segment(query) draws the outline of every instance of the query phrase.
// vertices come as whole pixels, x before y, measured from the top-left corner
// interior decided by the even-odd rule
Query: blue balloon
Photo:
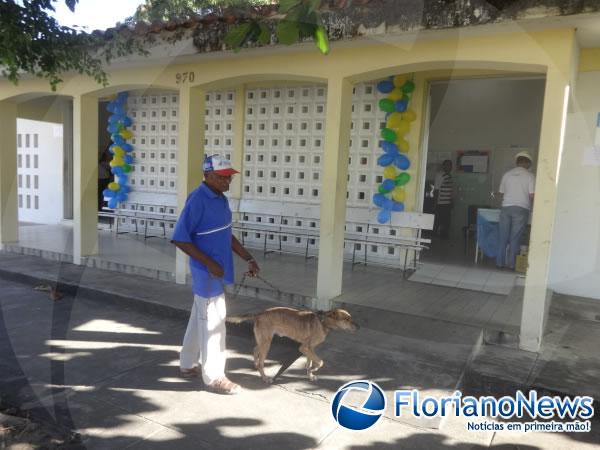
[[[373,202],[376,206],[381,207],[383,207],[385,200],[387,200],[384,194],[378,193],[373,195]]]
[[[114,113],[115,108],[116,106],[114,102],[109,102],[106,107],[106,110],[109,112]]]
[[[133,124],[133,120],[128,116],[125,116],[122,120],[124,126],[128,127],[132,125]]]
[[[395,156],[394,163],[399,169],[403,170],[407,170],[410,166],[410,161],[406,156],[402,154],[399,154]]]
[[[394,201],[391,199],[386,197],[384,202],[382,206],[382,208],[388,210],[392,210]]]
[[[384,167],[389,165],[393,163],[394,159],[394,155],[391,155],[387,153],[386,153],[378,157],[377,164],[380,166]]]
[[[129,95],[127,91],[121,91],[123,92],[119,92],[117,96],[117,101],[119,101],[121,103],[125,102],[127,100],[128,96]]]
[[[393,211],[400,212],[404,210],[404,203],[400,202],[392,201],[392,208],[391,208]]]
[[[400,100],[395,103],[395,108],[396,112],[405,112],[407,108],[408,104],[406,100]]]
[[[119,131],[118,126],[116,123],[112,123],[107,127],[107,131],[112,134],[116,133]]]
[[[386,209],[382,209],[377,215],[377,219],[380,224],[384,224],[390,221],[391,217],[391,214],[390,210]]]
[[[133,157],[129,155],[125,155],[123,158],[123,161],[127,164],[132,164],[134,160],[134,158]]]
[[[118,175],[118,183],[121,185],[126,185],[128,181],[128,175],[123,173],[123,174]]]
[[[116,166],[112,168],[111,167],[111,171],[114,175],[118,175],[119,176],[123,174],[124,173],[123,170],[122,166]]]
[[[117,193],[116,197],[115,197],[118,202],[123,202],[127,200],[127,194],[122,192],[118,192],[120,193]]]
[[[125,141],[121,135],[117,134],[112,134],[111,137],[112,141],[116,144],[120,146],[125,143]]]
[[[118,116],[113,114],[113,115],[110,116],[108,120],[110,124],[116,123],[115,124],[119,121],[119,117]]]
[[[111,209],[116,209],[118,205],[118,201],[117,199],[113,197],[108,202],[108,207]]]
[[[120,191],[124,193],[128,193],[131,192],[131,188],[129,186],[125,185],[121,186],[120,187]]]
[[[391,191],[395,186],[395,181],[391,179],[385,179],[382,184],[383,188],[387,191]]]
[[[396,156],[399,152],[397,145],[393,142],[385,141],[381,141],[380,147],[383,149],[385,153]]]
[[[103,197],[110,198],[114,197],[115,196],[115,192],[109,189],[105,189],[102,191]]]
[[[125,143],[122,144],[121,147],[125,152],[132,152],[134,148],[133,147],[131,144],[125,142]]]
[[[382,93],[387,93],[391,92],[394,88],[394,83],[390,80],[383,80],[378,83],[377,86],[378,91]]]

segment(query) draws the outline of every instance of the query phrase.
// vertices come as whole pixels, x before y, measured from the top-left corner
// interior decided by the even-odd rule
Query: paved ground
[[[338,427],[331,416],[329,403],[333,394],[343,383],[357,379],[371,379],[385,390],[390,406],[392,390],[402,388],[416,388],[436,396],[452,393],[462,379],[477,333],[451,324],[431,322],[427,341],[415,331],[424,324],[414,324],[412,333],[389,333],[363,327],[357,334],[332,334],[319,352],[326,363],[318,380],[312,384],[304,376],[303,363],[294,346],[281,338],[272,348],[269,371],[274,374],[282,364],[291,366],[277,378],[274,386],[264,386],[252,367],[251,356],[252,343],[248,327],[230,327],[228,338],[229,359],[227,369],[232,379],[245,387],[239,396],[225,397],[206,392],[200,380],[187,381],[179,378],[177,368],[178,350],[185,326],[185,314],[145,313],[135,304],[94,300],[81,295],[52,303],[47,293],[34,291],[30,286],[2,280],[0,286],[0,389],[4,401],[16,404],[47,422],[80,431],[85,448],[166,448],[252,449],[256,448],[299,449],[317,448],[334,449],[409,449],[466,448],[577,449],[598,448],[600,425],[594,424],[591,433],[566,435],[531,433],[468,432],[462,419],[427,420],[410,417],[394,420],[389,406],[385,417],[369,430],[357,434]]]

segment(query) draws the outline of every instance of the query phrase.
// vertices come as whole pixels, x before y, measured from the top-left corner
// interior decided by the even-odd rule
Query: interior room
[[[497,193],[503,174],[515,167],[515,156],[526,150],[533,159],[530,170],[534,175],[536,170],[545,81],[542,77],[507,77],[501,78],[457,79],[432,82],[430,86],[429,109],[429,127],[427,139],[426,176],[423,197],[423,212],[436,213],[436,220],[440,223],[431,235],[432,241],[430,249],[422,254],[422,266],[413,276],[411,280],[507,294],[519,277],[525,275],[529,225],[525,229],[515,271],[497,269],[493,255],[496,251],[498,236],[498,220],[501,201]],[[452,192],[452,205],[449,213],[449,225],[445,233],[444,226],[448,219],[440,221],[439,210],[434,199],[435,181],[444,171],[444,161],[448,161]],[[476,233],[479,215],[480,233]]]

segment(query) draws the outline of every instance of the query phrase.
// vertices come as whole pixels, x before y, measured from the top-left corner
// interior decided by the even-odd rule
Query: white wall
[[[18,213],[20,221],[48,224],[60,223],[63,217],[63,196],[62,192],[63,174],[63,130],[62,125],[22,119],[17,119],[17,128],[18,180],[20,184],[18,189],[19,203]]]
[[[513,155],[525,148],[536,158],[539,140],[545,83],[545,79],[511,79],[493,78],[489,79],[456,80],[448,83],[436,83],[431,85],[431,104],[427,180],[432,180],[443,159],[450,159],[455,163],[457,150],[490,150],[490,164],[488,174],[458,173],[454,170],[455,185],[458,191],[452,218],[451,235],[459,239],[462,226],[466,224],[468,204],[498,206],[490,197],[491,190],[497,191],[502,174],[513,166]]]
[[[598,115],[600,111],[600,72],[581,73],[578,78],[572,104],[569,109],[563,154],[559,178],[556,219],[552,244],[550,275],[551,286],[556,292],[600,299],[600,166],[590,164],[585,157],[586,149],[595,143],[600,147],[600,130],[597,126]]]

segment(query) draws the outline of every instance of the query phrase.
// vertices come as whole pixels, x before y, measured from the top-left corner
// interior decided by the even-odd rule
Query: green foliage
[[[279,42],[288,45],[290,45],[298,41],[300,33],[299,26],[298,22],[283,20],[277,25],[276,34]]]
[[[112,58],[136,51],[144,53],[141,45],[132,36],[125,33],[107,40],[104,36],[92,35],[72,28],[59,25],[57,21],[49,15],[49,11],[54,11],[53,3],[58,0],[2,0],[0,4],[0,74],[16,84],[21,76],[26,73],[48,80],[53,90],[62,81],[61,74],[71,72],[88,75],[104,86],[108,84],[107,74],[102,69],[103,62],[109,62]],[[74,10],[78,0],[64,0],[69,9]]]
[[[329,2],[321,0],[281,0],[274,2],[266,0],[146,0],[145,4],[140,6],[133,17],[128,21],[150,23],[154,21],[183,20],[199,15],[213,13],[220,16],[237,18],[238,23],[232,26],[226,35],[225,43],[237,52],[245,45],[252,42],[265,45],[271,42],[272,28],[278,41],[283,44],[290,45],[308,38],[313,38],[318,49],[324,54],[329,53],[329,45],[326,31],[322,24],[320,13],[321,7]],[[265,15],[260,8],[275,3],[276,13],[272,15]]]
[[[150,23],[157,21],[184,20],[199,15],[210,13],[221,15],[230,12],[235,14],[271,3],[267,0],[146,0],[144,4],[139,6],[135,14],[129,20],[136,23]]]

